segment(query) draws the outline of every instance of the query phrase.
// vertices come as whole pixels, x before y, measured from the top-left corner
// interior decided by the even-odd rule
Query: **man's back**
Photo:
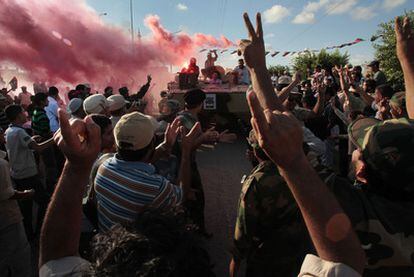
[[[22,127],[12,125],[6,130],[5,134],[6,142],[6,146],[10,163],[11,169],[11,174],[13,178],[18,179],[28,178],[37,174],[37,167],[33,152],[28,146],[33,140],[26,132]]]
[[[95,189],[97,197],[99,226],[101,231],[107,230],[113,225],[117,223],[125,223],[134,221],[139,214],[147,207],[166,209],[180,205],[182,201],[182,192],[180,188],[172,184],[162,176],[155,174],[155,169],[152,165],[141,162],[130,162],[119,159],[115,156],[107,160],[99,167],[95,181]]]
[[[311,243],[307,236],[306,228],[302,222],[300,212],[292,195],[283,179],[279,174],[275,165],[268,160],[259,164],[244,181],[240,198],[234,238],[234,257],[238,260],[247,259],[246,276],[292,276],[298,273],[303,259],[311,249]]]

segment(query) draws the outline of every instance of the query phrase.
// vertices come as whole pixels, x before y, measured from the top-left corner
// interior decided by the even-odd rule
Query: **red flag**
[[[364,39],[358,38],[356,38],[354,42],[354,43],[358,43],[364,41]]]

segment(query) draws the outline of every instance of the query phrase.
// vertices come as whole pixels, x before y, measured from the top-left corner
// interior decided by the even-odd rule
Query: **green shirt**
[[[35,108],[32,118],[32,128],[34,132],[35,135],[39,135],[45,138],[50,138],[51,136],[51,132],[49,120],[46,113],[44,109],[39,108]]]

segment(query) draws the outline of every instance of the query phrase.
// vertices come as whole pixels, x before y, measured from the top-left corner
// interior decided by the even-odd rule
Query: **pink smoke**
[[[136,84],[143,83],[147,74],[152,72],[155,83],[160,84],[171,77],[165,68],[170,65],[180,65],[196,52],[198,47],[208,47],[225,48],[235,45],[223,35],[219,40],[210,35],[200,34],[189,35],[184,33],[172,34],[161,25],[159,17],[154,15],[146,16],[145,21],[146,25],[152,32],[152,36],[132,45],[129,35],[117,27],[105,25],[95,11],[86,5],[85,0],[58,1],[42,0],[0,0],[0,36],[2,40],[0,44],[0,61],[9,61],[26,70],[33,81],[45,81],[52,84],[61,83],[68,83],[72,84],[89,82],[101,88],[107,85]]]

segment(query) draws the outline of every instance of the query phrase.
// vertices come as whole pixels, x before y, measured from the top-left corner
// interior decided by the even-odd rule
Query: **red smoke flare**
[[[203,46],[208,47],[225,48],[235,45],[223,35],[219,40],[210,35],[198,34],[191,36],[185,33],[173,34],[163,27],[158,16],[152,15],[146,17],[145,22],[147,26],[152,32],[152,36],[148,39],[132,44],[129,36],[124,31],[117,27],[105,25],[95,11],[86,5],[84,0],[59,1],[49,0],[0,0],[0,35],[2,39],[0,46],[0,61],[9,61],[26,70],[33,81],[46,81],[52,84],[64,82],[74,84],[84,82],[92,83],[101,88],[109,84],[115,85],[136,83],[144,80],[147,73],[153,73],[155,82],[171,78],[164,66],[169,65],[179,65],[196,53],[197,47]]]

